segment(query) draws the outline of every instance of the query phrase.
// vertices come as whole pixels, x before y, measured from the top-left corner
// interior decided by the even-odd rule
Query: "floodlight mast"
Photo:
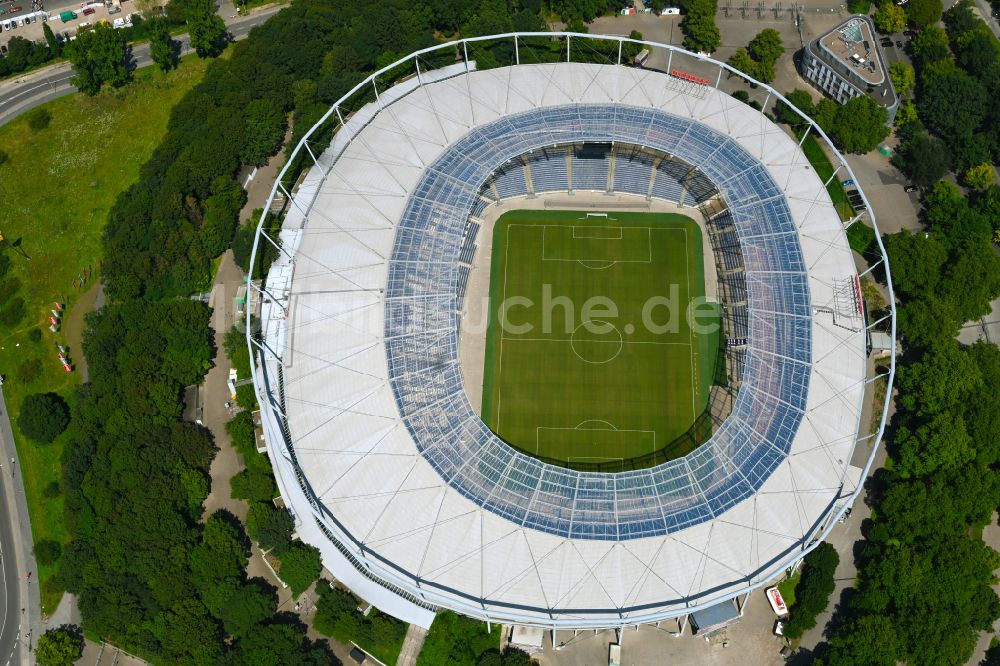
[[[369,85],[380,110],[392,101],[385,102],[376,82],[378,78],[411,62],[419,87],[428,84],[428,69],[420,70],[419,57],[434,53],[456,53],[459,47],[465,73],[472,70],[469,50],[480,42],[510,40],[514,48],[515,65],[521,65],[520,40],[527,38],[566,39],[566,61],[571,61],[570,40],[588,40],[617,43],[617,66],[628,66],[622,62],[623,47],[629,44],[668,52],[667,74],[671,73],[675,54],[719,68],[715,88],[720,84],[723,73],[740,78],[767,93],[764,107],[773,96],[804,121],[805,129],[799,142],[800,147],[812,131],[824,142],[851,179],[857,180],[851,167],[820,126],[773,88],[722,62],[668,44],[619,36],[564,32],[513,32],[501,34],[466,38],[425,48],[410,54],[372,73],[335,102],[298,142],[275,181],[259,219],[250,256],[251,271],[247,278],[248,293],[251,297],[245,319],[246,344],[251,357],[254,390],[259,402],[269,455],[290,476],[276,475],[282,495],[309,505],[309,515],[298,518],[314,520],[342,554],[350,560],[361,574],[425,609],[450,608],[487,622],[501,621],[553,630],[561,628],[615,628],[685,617],[696,607],[697,600],[667,609],[661,607],[624,609],[617,620],[587,617],[540,619],[538,615],[519,612],[516,607],[501,609],[471,598],[464,604],[451,595],[446,596],[393,568],[393,564],[371,556],[365,546],[340,528],[335,516],[325,509],[303,479],[290,439],[280,388],[272,386],[272,378],[280,378],[285,350],[283,345],[263,345],[255,339],[252,322],[257,306],[273,302],[287,317],[289,292],[264,288],[266,277],[262,277],[260,287],[254,284],[253,278],[262,242],[273,244],[288,261],[290,273],[294,271],[295,249],[288,250],[265,230],[279,192],[286,193],[286,203],[279,215],[286,215],[293,207],[304,219],[309,216],[315,191],[301,195],[293,185],[286,189],[283,184],[287,176],[300,174],[302,153],[311,158],[313,168],[322,169],[321,187],[340,154],[333,155],[325,167],[312,148],[324,145],[324,131],[335,133],[329,148],[342,150],[368,121],[361,121],[358,127],[348,128],[357,110],[351,100]],[[856,442],[875,440],[861,473],[862,482],[870,471],[886,427],[896,367],[896,312],[894,292],[886,250],[867,195],[858,189],[864,208],[847,226],[866,215],[873,229],[887,286],[889,314],[865,330],[888,320],[890,340],[888,371],[869,379],[866,384],[884,377],[888,384],[876,433],[856,438]],[[857,497],[864,485],[861,481],[851,491],[838,493],[822,518],[801,541],[801,551],[795,561],[814,549]],[[747,581],[746,586],[711,600],[712,605],[741,597],[782,572],[790,563],[782,560],[754,577],[757,582]],[[283,327],[285,323],[261,321],[262,327]],[[338,142],[340,132],[347,130],[347,140]],[[311,197],[304,205],[295,200],[301,196]],[[299,479],[299,484],[285,482],[285,478]],[[339,539],[357,548],[356,552],[344,545]]]

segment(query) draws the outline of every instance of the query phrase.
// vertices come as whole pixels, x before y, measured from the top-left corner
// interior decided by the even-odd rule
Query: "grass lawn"
[[[698,335],[689,323],[688,304],[705,294],[701,231],[694,221],[679,214],[611,213],[602,218],[575,211],[512,211],[502,216],[495,226],[491,272],[491,311],[484,372],[483,417],[487,424],[511,445],[530,454],[573,466],[612,465],[669,448],[669,458],[687,454],[697,443],[686,437],[706,409],[715,370],[719,340],[719,310],[715,304],[700,307],[698,320],[713,330]]]
[[[814,135],[810,133],[802,144],[802,150],[820,178],[825,183],[834,173],[834,169],[829,159]],[[832,202],[844,221],[852,218],[854,212],[841,181],[835,178],[826,186]]]
[[[800,579],[801,571],[799,568],[792,576],[787,578],[777,585],[778,589],[787,608],[791,608],[795,601],[795,590]]]
[[[107,215],[117,196],[138,179],[139,169],[164,137],[171,108],[202,78],[208,63],[192,57],[183,59],[179,69],[166,75],[151,67],[136,72],[135,82],[125,88],[90,98],[78,93],[44,105],[52,117],[49,127],[36,131],[29,128],[25,115],[0,128],[0,148],[10,156],[0,168],[0,208],[3,212],[0,228],[7,243],[17,243],[31,261],[7,247],[14,264],[11,273],[23,283],[19,294],[26,302],[28,314],[16,330],[0,330],[0,372],[7,377],[3,388],[14,427],[35,540],[65,541],[62,498],[52,485],[60,480],[60,456],[65,434],[49,445],[40,445],[27,441],[17,432],[16,421],[23,398],[30,393],[55,391],[72,401],[75,387],[81,382],[80,373],[65,374],[56,357],[56,344],[79,338],[79,330],[50,334],[46,319],[54,301],[64,301],[70,310],[86,289],[75,289],[73,283],[85,270],[91,270],[90,285],[96,279],[101,257],[101,236]],[[52,581],[55,566],[40,566],[43,613],[52,612],[62,594]],[[16,369],[29,359],[40,359],[43,370],[38,377],[27,383],[20,380]],[[69,348],[70,359],[83,359],[80,348]],[[41,341],[31,342],[29,331],[41,329]],[[71,315],[65,321],[82,319]]]

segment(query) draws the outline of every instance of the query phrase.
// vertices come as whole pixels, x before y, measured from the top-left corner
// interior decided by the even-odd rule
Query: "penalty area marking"
[[[536,426],[536,455],[540,453],[541,441],[546,433],[566,432],[581,433],[615,433],[621,436],[636,435],[645,436],[645,440],[651,439],[651,451],[656,451],[656,431],[645,429],[619,429],[607,421],[596,419],[590,419],[582,422],[574,427],[558,427]],[[624,457],[604,456],[573,456],[565,459],[586,460],[624,461]],[[587,424],[602,424],[607,427],[583,427]],[[610,443],[612,438],[608,438],[606,434],[603,438]]]

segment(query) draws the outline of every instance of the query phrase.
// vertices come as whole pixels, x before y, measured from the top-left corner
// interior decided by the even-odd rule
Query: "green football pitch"
[[[505,213],[495,224],[490,281],[490,318],[486,344],[482,413],[485,422],[504,440],[528,454],[582,469],[637,468],[686,454],[707,437],[705,414],[719,353],[719,306],[704,302],[705,289],[701,231],[694,221],[682,215],[655,213],[606,213],[522,210]],[[697,300],[701,302],[692,321],[688,306]]]

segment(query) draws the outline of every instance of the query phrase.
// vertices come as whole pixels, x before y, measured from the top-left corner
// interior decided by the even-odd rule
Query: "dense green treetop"
[[[905,7],[906,14],[908,19],[916,28],[923,29],[935,23],[941,18],[943,7],[941,0],[911,0]]]
[[[79,90],[89,95],[95,95],[106,84],[115,87],[119,87],[129,82],[131,75],[126,62],[127,42],[124,34],[106,23],[99,23],[94,28],[79,35],[76,40],[68,43],[65,48],[65,54],[73,65],[74,75],[72,82]]]
[[[51,442],[66,429],[70,421],[69,409],[64,399],[56,393],[30,394],[23,401],[17,423],[18,427],[25,436],[38,442],[47,443]]]
[[[854,97],[837,109],[832,126],[833,134],[837,143],[843,150],[853,153],[865,153],[875,149],[889,134],[889,129],[886,125],[887,117],[887,110],[868,96]]]
[[[914,87],[916,80],[914,69],[908,64],[902,61],[897,61],[890,66],[889,71],[890,78],[897,93],[900,98],[904,97]]]
[[[905,28],[907,20],[906,14],[904,10],[893,2],[882,2],[873,17],[873,21],[877,29],[881,32],[887,34],[893,33],[901,31]]]
[[[177,67],[179,60],[179,43],[171,38],[167,21],[160,16],[149,21],[148,31],[150,42],[150,51],[152,59],[162,71],[166,72]]]
[[[34,650],[35,660],[39,666],[72,666],[82,655],[84,644],[83,632],[78,625],[62,625],[56,628],[47,630],[39,637]]]
[[[297,597],[303,593],[311,584],[317,580],[322,569],[322,565],[319,551],[314,547],[303,543],[297,542],[280,555],[281,563],[279,573],[282,579],[291,589],[293,596]]]

